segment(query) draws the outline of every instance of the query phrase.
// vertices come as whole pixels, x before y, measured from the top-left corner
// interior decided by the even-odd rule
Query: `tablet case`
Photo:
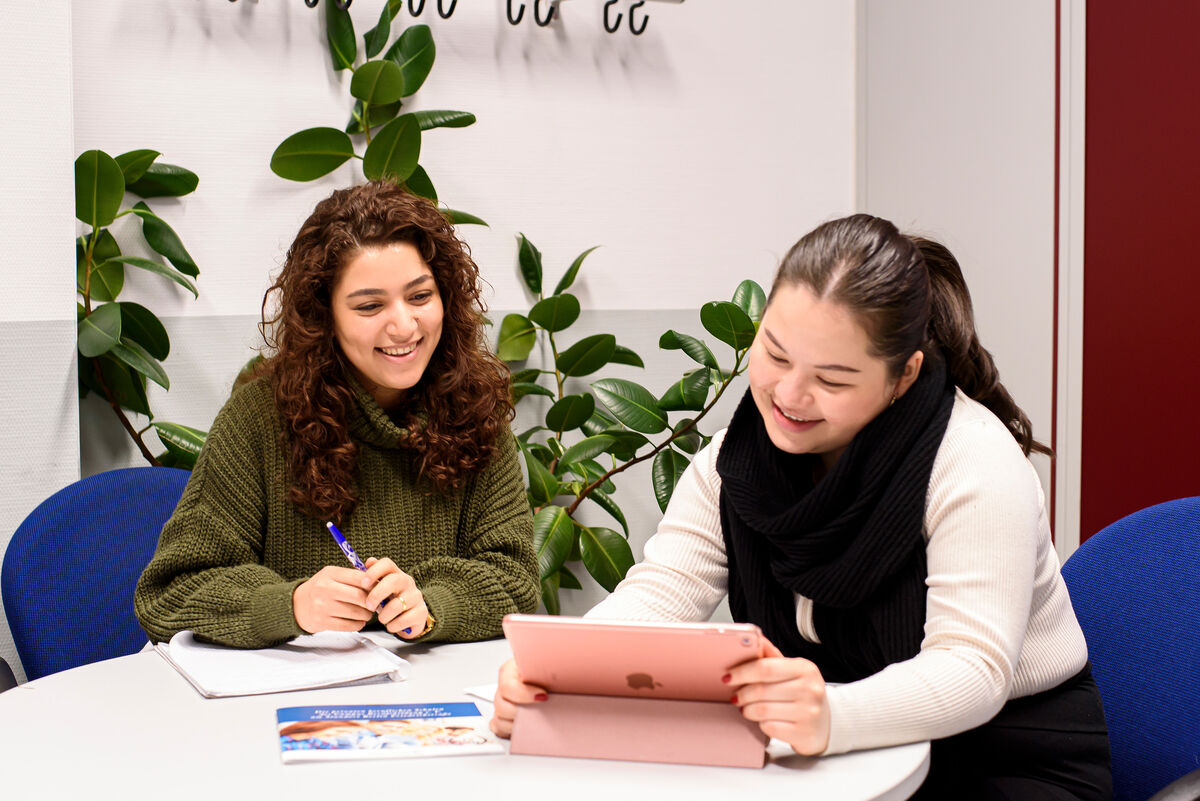
[[[759,655],[761,632],[750,624],[617,622],[567,617],[511,615],[504,619],[504,629],[524,680],[548,689],[549,701],[519,706],[514,724],[510,753],[762,768],[768,738],[731,703],[732,690],[719,679],[731,667]]]

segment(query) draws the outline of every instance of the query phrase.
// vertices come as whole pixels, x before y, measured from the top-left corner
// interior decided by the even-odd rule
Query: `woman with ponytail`
[[[509,423],[512,417],[506,368],[485,346],[479,270],[451,225],[433,203],[384,181],[336,191],[315,207],[289,249],[284,267],[264,297],[262,333],[272,351],[260,376],[237,388],[214,423],[177,508],[162,531],[155,555],[137,583],[134,609],[152,641],[167,640],[183,629],[202,639],[235,647],[260,648],[323,630],[356,631],[369,624],[382,626],[403,640],[475,640],[498,636],[503,615],[537,608],[538,582],[531,516]],[[364,571],[350,566],[326,524],[333,524],[366,561]]]
[[[821,225],[796,243],[779,268],[749,360],[749,388],[726,430],[717,433],[682,477],[658,531],[645,545],[645,558],[589,617],[680,621],[706,619],[726,594],[734,621],[758,624],[769,642],[760,658],[735,667],[724,678],[744,715],[803,755],[830,754],[932,739],[931,770],[918,799],[1107,799],[1111,792],[1106,728],[1084,641],[1059,572],[1041,486],[1028,454],[1050,451],[1033,439],[1029,420],[1003,387],[992,359],[976,337],[969,294],[955,258],[939,243],[901,234],[889,221],[858,214]],[[545,690],[524,684],[511,661],[501,671],[493,729],[507,735],[519,705],[546,699]]]

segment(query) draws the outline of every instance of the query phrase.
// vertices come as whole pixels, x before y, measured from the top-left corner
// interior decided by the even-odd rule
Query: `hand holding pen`
[[[413,636],[413,631],[423,631],[429,613],[423,595],[411,577],[403,571],[389,558],[380,559],[370,558],[364,564],[333,522],[328,522],[327,528],[351,564],[375,580],[366,598],[365,609],[377,610],[379,621],[392,633],[405,638]]]

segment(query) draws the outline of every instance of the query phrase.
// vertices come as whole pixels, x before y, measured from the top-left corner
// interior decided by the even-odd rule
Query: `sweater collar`
[[[377,447],[393,449],[400,448],[409,436],[409,430],[398,425],[362,386],[353,375],[349,375],[347,381],[356,401],[349,411],[348,428],[354,438]]]

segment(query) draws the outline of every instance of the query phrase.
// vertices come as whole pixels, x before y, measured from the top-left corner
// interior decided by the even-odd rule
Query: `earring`
[[[889,406],[890,406],[894,405],[897,399],[897,395],[895,394],[894,393],[889,404]]]

